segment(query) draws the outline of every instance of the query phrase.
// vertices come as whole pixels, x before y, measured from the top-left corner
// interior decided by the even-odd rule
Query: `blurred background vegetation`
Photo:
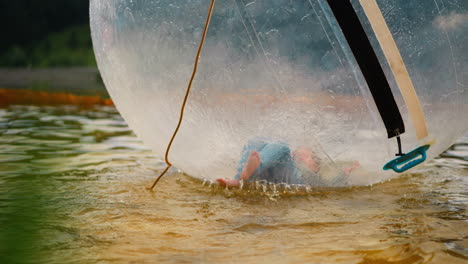
[[[2,28],[2,41],[0,41],[0,106],[23,104],[73,104],[86,101],[93,102],[102,101],[95,98],[73,98],[68,95],[95,96],[106,99],[108,96],[101,79],[94,56],[89,25],[89,0],[6,0],[0,2],[0,20]],[[24,89],[37,92],[25,94]],[[106,100],[105,104],[110,104]]]
[[[93,54],[89,25],[89,0],[14,0],[12,1],[0,1],[0,19],[2,27],[2,40],[0,44],[0,68],[23,68],[74,67],[95,67],[96,63]]]

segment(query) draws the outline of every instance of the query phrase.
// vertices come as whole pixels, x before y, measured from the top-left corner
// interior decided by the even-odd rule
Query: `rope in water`
[[[181,126],[183,120],[185,109],[186,104],[191,90],[192,84],[197,72],[201,51],[202,51],[206,37],[208,29],[211,19],[215,3],[216,0],[211,0],[211,3],[208,12],[204,29],[198,49],[196,56],[192,74],[189,82],[183,102],[181,107],[179,119],[177,126],[167,147],[165,155],[165,161],[167,166],[165,170],[162,172],[149,189],[152,190],[157,185],[159,181],[167,172],[172,166],[172,164],[169,160],[169,155],[171,147],[174,141]]]

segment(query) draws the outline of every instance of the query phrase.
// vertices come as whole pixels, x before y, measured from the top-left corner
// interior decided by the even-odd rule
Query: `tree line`
[[[0,41],[0,67],[50,67],[73,66],[86,66],[95,64],[92,52],[92,45],[89,30],[89,0],[15,0],[13,1],[0,1],[0,19],[2,30],[2,41]]]

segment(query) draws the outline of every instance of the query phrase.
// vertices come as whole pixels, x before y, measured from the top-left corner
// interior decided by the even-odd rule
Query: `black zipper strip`
[[[328,3],[350,47],[370,90],[386,129],[389,138],[397,136],[405,132],[405,128],[403,120],[387,79],[377,57],[377,56],[353,7],[349,0],[327,0]]]

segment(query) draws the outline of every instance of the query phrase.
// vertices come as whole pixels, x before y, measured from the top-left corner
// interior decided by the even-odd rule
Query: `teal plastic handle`
[[[387,163],[383,168],[385,170],[389,170],[391,169],[398,173],[401,173],[406,171],[422,163],[426,160],[427,156],[426,153],[427,151],[430,147],[430,145],[426,145],[419,147],[410,152]]]

